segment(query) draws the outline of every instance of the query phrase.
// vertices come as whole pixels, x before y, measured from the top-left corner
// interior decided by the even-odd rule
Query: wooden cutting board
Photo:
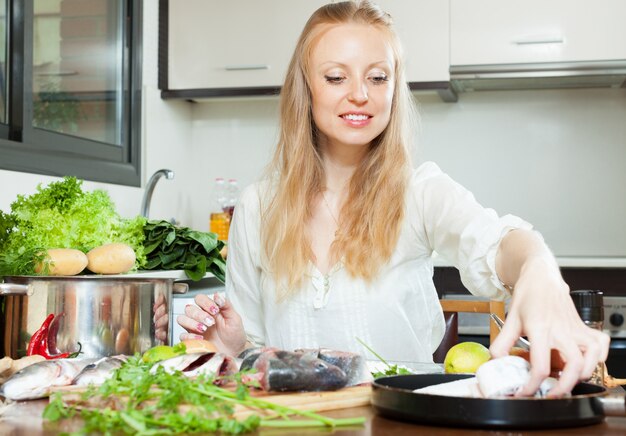
[[[344,388],[336,391],[314,392],[269,393],[258,391],[251,392],[253,397],[276,404],[299,410],[318,412],[370,405],[371,389],[369,385]],[[61,392],[65,404],[72,405],[77,403],[86,388],[75,386],[57,387],[54,392]],[[234,417],[242,419],[254,413],[264,416],[269,416],[273,413],[263,410],[252,409],[238,405],[235,409]],[[123,408],[124,402],[123,397],[111,400],[106,406]],[[102,408],[103,403],[93,404],[88,403],[85,407]],[[180,411],[184,411],[184,405]]]

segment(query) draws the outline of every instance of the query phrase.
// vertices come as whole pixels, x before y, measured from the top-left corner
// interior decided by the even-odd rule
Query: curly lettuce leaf
[[[86,192],[82,190],[82,182],[73,177],[66,177],[62,181],[51,183],[45,188],[39,185],[36,193],[29,196],[19,196],[11,206],[11,214],[0,214],[0,275],[29,275],[34,273],[35,260],[43,251],[53,248],[72,248],[87,252],[93,248],[107,243],[118,242],[127,244],[134,249],[137,259],[136,268],[141,267],[145,262],[146,257],[143,248],[145,218],[141,217],[126,219],[119,216],[111,199],[105,191],[97,190]]]

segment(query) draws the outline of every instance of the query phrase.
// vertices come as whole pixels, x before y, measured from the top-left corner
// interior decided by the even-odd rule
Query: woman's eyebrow
[[[324,67],[328,65],[337,66],[345,68],[349,67],[351,64],[335,61],[325,61],[320,64],[320,67]],[[376,61],[369,64],[367,67],[370,68],[381,65],[383,65],[387,67],[391,67],[391,66],[388,60],[379,60],[381,61]]]

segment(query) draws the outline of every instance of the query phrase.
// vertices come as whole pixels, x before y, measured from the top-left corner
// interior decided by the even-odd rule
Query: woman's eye
[[[389,79],[387,75],[382,74],[380,75],[372,76],[371,79],[375,84],[381,84],[385,83],[389,81]]]
[[[327,83],[335,84],[339,84],[343,82],[344,78],[345,77],[339,76],[324,76]]]

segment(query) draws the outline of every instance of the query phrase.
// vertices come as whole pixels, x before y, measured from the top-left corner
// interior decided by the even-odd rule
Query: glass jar
[[[569,292],[579,315],[585,324],[590,327],[602,331],[603,329],[604,312],[603,303],[603,292],[596,290],[577,290]],[[604,362],[599,362],[592,376],[588,382],[604,386],[605,367]]]

